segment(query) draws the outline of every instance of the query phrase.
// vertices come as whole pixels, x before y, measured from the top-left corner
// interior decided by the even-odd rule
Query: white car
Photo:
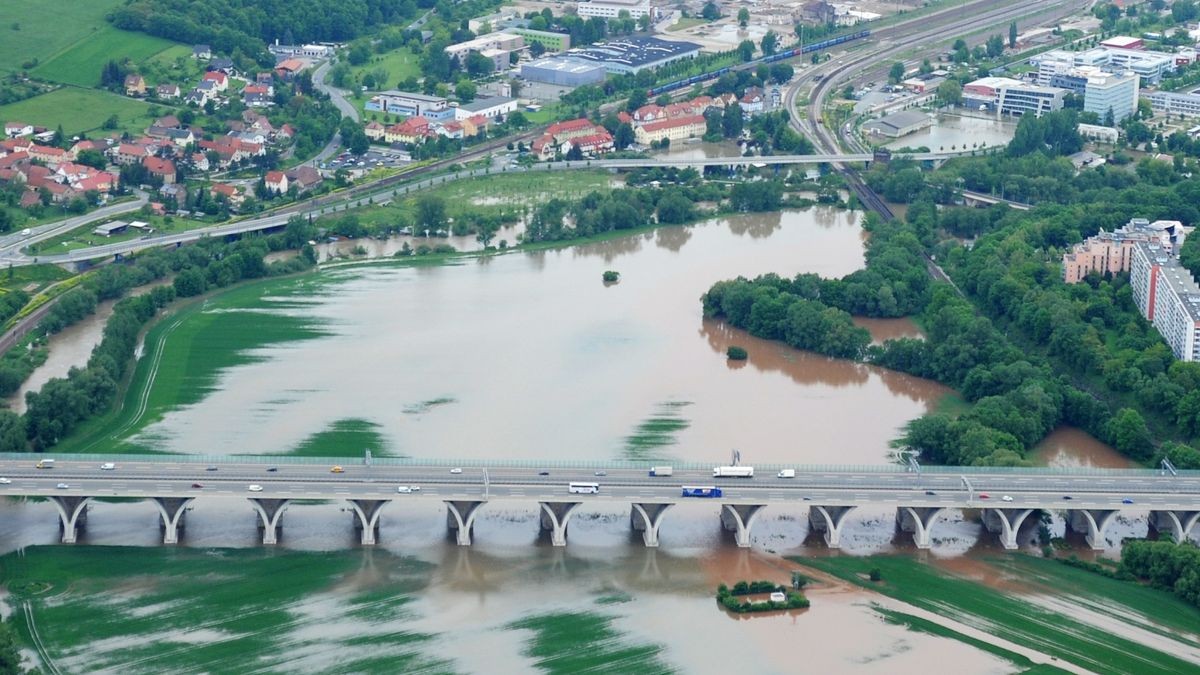
[[[453,474],[462,474],[464,469],[456,467],[451,469],[450,468],[450,473]]]
[[[402,485],[397,487],[397,492],[404,494],[412,493],[421,491],[419,486],[408,486]]]
[[[11,480],[5,477],[0,477],[0,484],[11,484]]]
[[[263,491],[263,487],[261,485],[253,484],[248,486],[248,490],[252,492],[259,492]]]
[[[66,483],[58,483],[56,486],[57,489],[68,489],[69,485]]]
[[[103,463],[100,467],[101,470],[115,470],[115,463]]]
[[[1002,501],[1009,502],[1010,502],[1014,501],[1012,497],[1008,495],[1004,495],[1003,497],[1002,495]]]

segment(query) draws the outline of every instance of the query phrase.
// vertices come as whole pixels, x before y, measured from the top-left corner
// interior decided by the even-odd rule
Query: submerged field
[[[1048,560],[1016,555],[988,559],[984,575],[951,573],[937,565],[902,556],[795,558],[797,562],[822,570],[844,580],[1022,646],[1026,646],[1096,673],[1194,673],[1200,665],[1200,611],[1161,591],[1114,580]],[[919,629],[971,642],[971,638],[899,611],[889,611],[889,619]],[[876,568],[883,574],[881,582],[869,582],[867,573]]]

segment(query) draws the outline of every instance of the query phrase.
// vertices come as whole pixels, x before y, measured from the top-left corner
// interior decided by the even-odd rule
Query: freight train
[[[794,57],[827,49],[851,41],[864,38],[870,35],[869,29],[858,32],[837,37],[770,55],[757,58],[739,66],[727,67],[704,73],[649,89],[647,95],[651,98],[699,83],[718,78],[727,73],[737,70],[753,67],[760,63],[771,63]]]

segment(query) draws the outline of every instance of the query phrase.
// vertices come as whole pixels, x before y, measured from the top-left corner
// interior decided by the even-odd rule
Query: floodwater
[[[1051,467],[1074,468],[1084,467],[1103,468],[1133,468],[1137,465],[1128,458],[1121,455],[1112,447],[1100,441],[1083,430],[1068,426],[1063,426],[1054,430],[1032,449],[1031,457],[1037,464]]]
[[[882,318],[854,317],[853,321],[857,325],[868,330],[871,334],[873,343],[880,344],[888,340],[907,338],[923,339],[925,335],[918,325],[909,317],[893,318]]]
[[[674,142],[665,153],[657,153],[661,156],[676,159],[702,159],[731,157],[736,158],[742,156],[742,148],[734,142],[706,142],[696,139],[689,141]]]
[[[876,464],[888,461],[887,444],[904,422],[930,409],[949,389],[906,375],[790,349],[701,316],[699,297],[715,280],[766,273],[843,275],[863,265],[863,237],[853,212],[812,210],[721,219],[554,251],[515,253],[439,267],[352,266],[326,270],[331,286],[297,310],[320,319],[330,336],[256,350],[259,361],[225,370],[209,397],[172,413],[147,431],[171,450],[189,452],[284,452],[340,419],[360,417],[380,424],[395,453],[490,458],[621,458],[638,422],[675,403],[688,424],[660,454],[696,461],[718,458],[737,446],[748,461]],[[444,507],[438,501],[415,498],[385,507],[376,550],[359,550],[351,514],[339,503],[290,505],[282,521],[281,551],[337,551],[361,561],[360,574],[316,597],[296,600],[301,619],[278,628],[282,650],[300,643],[308,656],[288,667],[314,673],[335,669],[345,640],[383,630],[433,634],[420,648],[462,672],[531,672],[539,668],[528,632],[508,627],[514,620],[560,612],[598,612],[611,620],[622,645],[655,646],[658,661],[679,672],[933,672],[951,661],[961,673],[1010,673],[1013,664],[959,642],[887,624],[872,605],[895,603],[836,583],[819,583],[808,591],[813,609],[747,617],[730,616],[713,605],[714,586],[754,577],[787,582],[794,567],[777,554],[826,555],[803,506],[770,508],[755,523],[750,550],[736,548],[721,527],[716,503],[679,504],[665,516],[659,549],[646,549],[629,527],[628,506],[604,501],[582,506],[571,522],[568,548],[555,549],[539,533],[536,503],[497,500],[480,509],[471,548],[458,547],[447,537]],[[386,573],[391,556],[406,556],[437,565],[428,585],[414,592],[408,617],[373,626],[346,609],[350,595]],[[202,549],[260,547],[257,517],[241,498],[196,499],[187,517],[180,545]],[[158,511],[145,503],[94,503],[79,545],[161,546]],[[0,504],[0,553],[58,541],[57,514],[50,503],[3,500]],[[913,552],[911,536],[896,532],[894,509],[865,508],[850,514],[842,537],[845,553]],[[972,515],[950,510],[935,525],[933,555],[944,558],[999,550]],[[860,321],[878,341],[921,332],[905,321]],[[120,662],[121,641],[97,645],[99,662]],[[173,640],[208,644],[221,636],[202,627]],[[403,409],[438,397],[453,401],[413,415]],[[735,343],[750,352],[746,362],[729,362],[723,352]],[[622,272],[619,284],[605,286],[599,277],[606,268]],[[629,597],[613,606],[595,600],[612,593]],[[313,635],[330,642],[324,650],[312,646]],[[250,655],[271,664],[269,653]],[[143,612],[173,611],[150,605]]]
[[[887,461],[888,443],[905,422],[927,411],[948,389],[933,382],[754,341],[749,364],[729,364],[723,352],[736,333],[701,316],[700,296],[717,280],[775,272],[787,277],[804,271],[839,277],[863,266],[863,237],[856,213],[830,209],[732,217],[552,251],[518,252],[437,267],[355,266],[325,271],[331,289],[303,299],[303,313],[329,329],[331,336],[257,349],[258,361],[222,372],[215,391],[196,404],[172,411],[143,433],[165,450],[190,453],[285,452],[343,419],[363,419],[378,424],[392,453],[419,456],[532,459],[674,458],[706,462],[740,448],[746,461],[879,463]],[[669,447],[648,451],[628,449],[626,441],[645,420],[661,415],[665,407],[677,412],[686,424]],[[608,268],[622,273],[620,283],[605,286],[599,277]],[[432,399],[450,402],[415,415],[410,409]]]
[[[1016,126],[1013,122],[981,117],[944,115],[939,115],[933,126],[905,136],[887,144],[888,148],[919,147],[924,146],[935,152],[944,150],[963,149],[977,144],[981,147],[991,147],[1005,145],[1012,139]]]
[[[30,391],[38,391],[49,379],[66,377],[70,368],[85,365],[93,348],[102,338],[104,325],[113,312],[115,301],[107,301],[97,305],[95,313],[91,316],[68,327],[48,339],[49,352],[46,361],[34,370],[18,390],[5,401],[8,408],[19,414],[23,414],[26,409],[25,394]]]

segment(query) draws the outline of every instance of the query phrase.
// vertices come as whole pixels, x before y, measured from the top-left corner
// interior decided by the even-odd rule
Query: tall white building
[[[1170,347],[1174,355],[1181,361],[1200,361],[1200,287],[1190,273],[1161,247],[1154,243],[1138,242],[1134,247],[1130,275],[1130,283],[1135,302],[1145,318],[1150,321]]]
[[[622,11],[628,11],[631,18],[637,19],[652,12],[649,0],[593,0],[593,1],[577,3],[577,12],[580,17],[618,18]]]
[[[1084,110],[1096,113],[1103,121],[1109,112],[1112,112],[1114,121],[1118,123],[1136,112],[1139,89],[1139,77],[1133,73],[1116,74],[1112,73],[1095,72],[1087,75],[1084,93]]]

